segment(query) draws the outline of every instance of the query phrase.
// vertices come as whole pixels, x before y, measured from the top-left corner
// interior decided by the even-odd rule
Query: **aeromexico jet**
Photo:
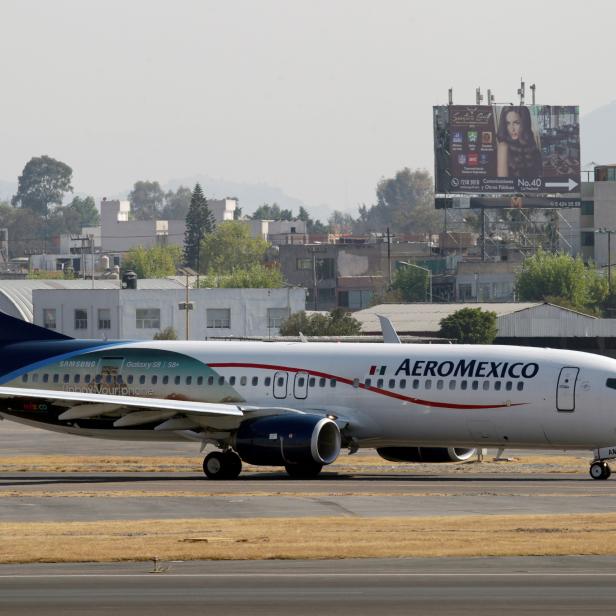
[[[314,477],[346,448],[352,453],[363,447],[375,448],[384,459],[395,461],[460,461],[472,457],[476,447],[587,449],[595,453],[589,472],[594,479],[606,479],[611,472],[605,460],[616,457],[616,360],[582,352],[502,346],[292,343],[76,340],[0,313],[0,417],[33,426],[75,435],[128,440],[176,441],[188,440],[218,448],[204,458],[204,473],[211,479],[237,478],[243,463],[284,467],[292,477]]]

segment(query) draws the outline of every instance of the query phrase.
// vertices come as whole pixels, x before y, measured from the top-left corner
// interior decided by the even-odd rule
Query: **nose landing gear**
[[[611,474],[611,470],[607,462],[599,460],[592,463],[589,470],[591,477],[596,480],[607,480]]]

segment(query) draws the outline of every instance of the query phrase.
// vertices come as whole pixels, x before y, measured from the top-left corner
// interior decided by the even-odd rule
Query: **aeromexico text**
[[[539,368],[537,363],[481,361],[475,360],[442,361],[405,359],[395,371],[395,376],[402,374],[408,376],[416,376],[465,377],[472,378],[479,377],[512,378],[516,379],[521,378],[531,379],[537,375]]]

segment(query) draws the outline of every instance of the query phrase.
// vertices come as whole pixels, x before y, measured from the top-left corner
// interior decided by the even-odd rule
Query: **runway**
[[[246,562],[210,562],[168,563],[167,573],[150,574],[151,563],[95,565],[58,565],[0,566],[0,614],[37,614],[56,615],[72,613],[106,614],[110,612],[153,615],[174,613],[191,614],[216,613],[228,614],[311,615],[315,613],[349,615],[374,613],[391,615],[406,614],[458,615],[462,609],[481,616],[496,614],[577,614],[611,613],[616,596],[616,559],[601,557],[560,557],[554,558],[346,560],[342,561]]]

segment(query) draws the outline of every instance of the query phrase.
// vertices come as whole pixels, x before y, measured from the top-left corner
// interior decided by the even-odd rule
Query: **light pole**
[[[407,266],[416,268],[421,270],[427,272],[428,276],[429,288],[429,303],[432,303],[432,272],[430,269],[407,262],[400,261],[399,264]]]

